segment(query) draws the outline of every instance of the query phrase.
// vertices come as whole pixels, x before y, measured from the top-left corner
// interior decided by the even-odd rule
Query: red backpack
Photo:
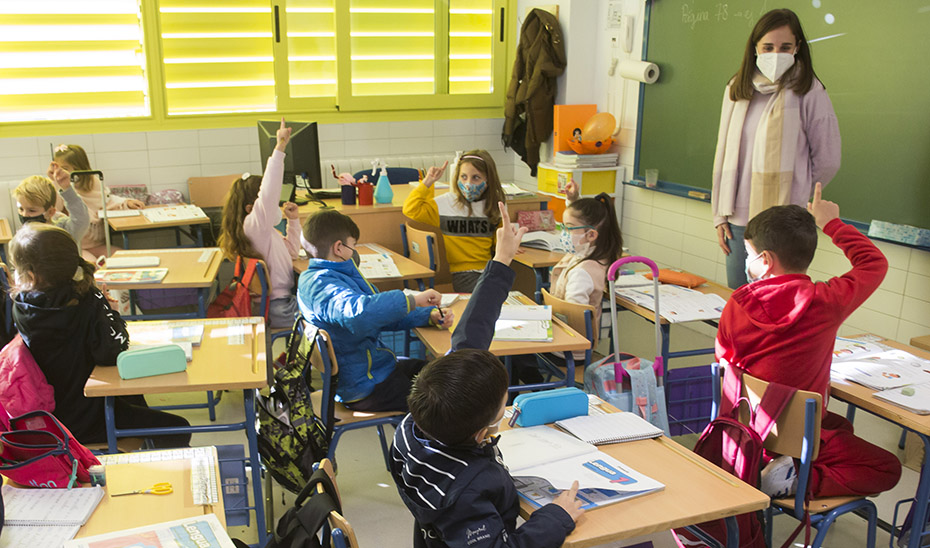
[[[705,428],[695,446],[694,452],[755,488],[759,487],[764,440],[775,425],[778,418],[796,391],[794,388],[776,383],[770,383],[757,408],[753,410],[747,398],[741,397],[735,404],[722,397],[718,417]],[[739,532],[739,548],[766,548],[763,531],[763,519],[760,511],[736,516]],[[721,519],[696,525],[709,535],[725,545],[727,537],[725,521]],[[734,391],[724,390],[724,394],[741,394],[742,371],[732,366],[724,377],[724,384],[736,384]],[[686,546],[698,546],[703,545],[693,533],[682,529],[676,531]],[[744,401],[750,409],[750,422],[747,426],[738,420],[739,407]]]
[[[233,277],[226,289],[217,295],[214,301],[210,303],[207,309],[207,317],[212,318],[235,317],[247,317],[252,316],[252,299],[249,288],[258,263],[258,259],[246,259],[246,265],[244,273],[241,272],[242,257],[236,257]],[[265,310],[262,312],[267,321],[268,309],[268,303],[266,302]]]

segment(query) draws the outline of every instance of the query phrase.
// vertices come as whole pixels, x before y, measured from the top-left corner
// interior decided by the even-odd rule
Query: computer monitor
[[[284,170],[284,184],[296,185],[296,175],[301,175],[307,182],[308,187],[312,189],[322,188],[317,122],[286,122],[286,126],[292,129],[291,137],[285,150],[286,154]],[[280,126],[280,121],[257,121],[262,168],[263,170],[276,144],[276,133]]]

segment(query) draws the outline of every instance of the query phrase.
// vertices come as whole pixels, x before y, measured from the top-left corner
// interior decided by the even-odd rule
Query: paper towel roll
[[[653,63],[628,59],[621,61],[619,68],[620,75],[625,78],[649,84],[655,83],[659,76],[659,67]]]

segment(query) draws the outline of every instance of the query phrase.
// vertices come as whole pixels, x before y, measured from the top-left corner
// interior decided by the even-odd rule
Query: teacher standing
[[[828,95],[813,70],[810,51],[797,15],[789,9],[777,9],[764,14],[756,24],[747,42],[740,69],[727,85],[724,96],[713,169],[712,208],[719,244],[726,255],[728,285],[734,289],[748,282],[745,267],[747,255],[743,236],[746,224],[755,215],[771,206],[788,204],[805,205],[810,199],[816,181],[826,186],[840,168],[841,144],[837,119]]]

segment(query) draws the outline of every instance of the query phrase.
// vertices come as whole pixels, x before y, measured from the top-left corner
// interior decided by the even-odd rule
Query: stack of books
[[[616,167],[618,164],[618,153],[589,154],[580,154],[569,151],[560,151],[555,153],[554,162],[555,166],[561,168],[579,169],[590,168]]]

